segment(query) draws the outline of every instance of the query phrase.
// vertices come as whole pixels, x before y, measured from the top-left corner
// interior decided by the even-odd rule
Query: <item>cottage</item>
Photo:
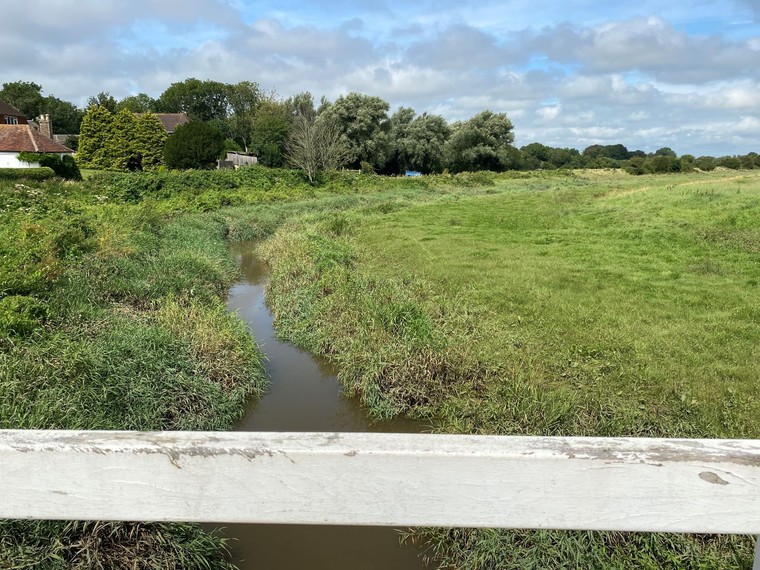
[[[11,105],[0,100],[0,125],[26,125],[28,122],[23,113]]]
[[[155,113],[169,135],[173,134],[178,126],[188,123],[190,120],[186,113],[182,112],[183,113]],[[144,113],[136,113],[135,115],[139,118]]]
[[[73,155],[75,151],[41,134],[30,125],[26,123],[22,124],[8,124],[0,123],[0,168],[27,168],[37,166],[39,164],[23,162],[18,159],[18,154],[23,152],[28,153],[47,153],[58,154],[62,156],[66,154]]]

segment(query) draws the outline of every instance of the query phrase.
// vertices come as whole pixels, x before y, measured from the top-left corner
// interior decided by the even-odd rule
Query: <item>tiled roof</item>
[[[22,117],[24,116],[23,113],[11,105],[3,101],[0,101],[0,115],[8,115]]]
[[[189,116],[183,112],[181,113],[154,113],[162,123],[164,127],[169,134],[173,133],[177,127],[190,121]],[[144,114],[142,113],[136,113],[138,117]]]
[[[72,154],[74,151],[65,146],[42,135],[28,125],[6,125],[0,124],[0,152],[27,152],[54,153],[58,154],[65,153]]]

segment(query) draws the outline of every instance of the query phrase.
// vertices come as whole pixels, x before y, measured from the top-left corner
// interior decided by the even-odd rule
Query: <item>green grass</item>
[[[343,384],[378,416],[405,413],[434,419],[439,431],[472,433],[721,437],[759,437],[757,381],[758,376],[760,281],[760,175],[752,173],[722,173],[635,178],[619,173],[591,173],[562,178],[547,176],[500,180],[485,188],[362,205],[337,213],[318,213],[285,224],[261,250],[273,269],[269,297],[280,333],[302,346],[339,362]],[[640,534],[429,530],[412,536],[429,542],[434,557],[447,568],[544,567],[549,559],[554,567],[743,568],[751,563],[752,539]]]
[[[85,183],[38,182],[0,183],[0,428],[227,429],[243,411],[243,402],[263,387],[261,357],[241,322],[224,309],[223,298],[237,274],[225,242],[273,236],[261,249],[273,268],[269,298],[280,334],[339,363],[343,384],[378,417],[407,413],[435,420],[436,430],[449,432],[758,437],[755,348],[758,344],[760,178],[755,172],[633,177],[618,173],[512,173],[389,179],[356,174],[333,174],[313,188],[288,171],[252,169],[245,172],[91,176]],[[443,567],[742,568],[750,564],[753,542],[741,537],[429,529],[413,533],[409,540],[425,540]],[[225,568],[218,541],[192,525],[0,522],[0,565],[20,568],[119,567],[138,556],[151,568]]]
[[[237,277],[237,270],[226,249],[227,224],[224,216],[181,216],[172,220],[159,215],[151,204],[106,203],[79,184],[25,182],[19,185],[0,184],[0,328],[0,429],[222,430],[230,428],[242,415],[246,401],[262,391],[266,382],[261,354],[241,321],[225,310],[226,290]],[[224,542],[192,525],[121,523],[80,523],[0,521],[0,567],[7,568],[155,568],[229,568],[223,556]]]
[[[513,382],[535,386],[547,393],[573,391],[575,404],[588,409],[559,430],[565,433],[684,435],[715,437],[760,437],[759,406],[755,383],[760,374],[756,351],[760,343],[760,265],[756,259],[760,241],[760,175],[747,174],[743,176],[667,177],[632,181],[622,176],[600,181],[582,179],[570,185],[539,191],[522,190],[445,205],[420,206],[365,223],[358,232],[359,266],[369,274],[426,282],[432,290],[431,306],[456,298],[478,315],[479,327],[489,333],[477,342],[486,359],[503,369],[492,389],[508,391]],[[482,419],[459,427],[503,431],[535,431],[528,420],[524,427]],[[455,418],[473,413],[465,404],[461,414],[450,408]],[[598,418],[600,405],[608,417]]]

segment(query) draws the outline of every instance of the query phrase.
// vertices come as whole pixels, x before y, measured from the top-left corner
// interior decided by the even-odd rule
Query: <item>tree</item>
[[[129,170],[154,170],[161,166],[163,159],[163,148],[167,135],[159,119],[153,113],[147,113],[139,118],[131,111],[124,109],[115,114],[110,113],[104,106],[92,106],[87,112],[82,122],[77,157],[81,165],[92,168],[124,171]]]
[[[268,100],[263,102],[257,111],[253,120],[250,149],[258,158],[261,164],[271,167],[280,167],[284,165],[286,160],[285,153],[285,148],[291,125],[290,109],[287,103]]]
[[[292,166],[302,170],[306,175],[310,183],[314,183],[319,172],[335,169],[343,165],[348,159],[350,152],[338,127],[329,118],[320,117],[315,120],[311,120],[305,116],[297,116],[294,120],[287,143],[286,151],[288,160]]]
[[[316,113],[313,96],[310,92],[306,91],[297,94],[288,99],[286,103],[290,106],[291,113],[294,117],[302,116],[312,121],[316,116]]]
[[[142,169],[142,156],[136,142],[137,119],[134,113],[126,109],[122,109],[113,116],[109,126],[103,152],[108,163],[105,168],[122,171],[128,170],[133,171]]]
[[[604,158],[609,158],[615,160],[625,160],[631,157],[631,154],[623,144],[607,145],[602,145],[596,144],[588,147],[583,151],[583,157],[589,160]]]
[[[555,149],[537,142],[533,142],[520,148],[520,167],[525,170],[555,169],[557,166],[552,159],[556,157],[560,160],[560,153],[555,153]]]
[[[695,160],[695,166],[701,170],[706,172],[713,171],[717,166],[717,162],[715,158],[711,156],[701,156]]]
[[[739,170],[741,167],[741,161],[735,156],[725,156],[717,158],[717,166],[727,168],[734,170]]]
[[[116,112],[117,103],[114,97],[108,92],[104,91],[97,94],[88,98],[88,107],[98,106],[102,107],[106,109],[112,113]]]
[[[267,98],[263,95],[259,86],[256,82],[243,81],[233,85],[227,85],[230,112],[234,115],[244,115],[254,113],[257,109],[262,100]],[[268,99],[275,99],[271,95]]]
[[[505,113],[494,113],[487,109],[467,121],[455,124],[453,128],[453,134],[446,147],[447,163],[454,172],[486,170],[501,171],[516,167],[516,160],[519,160],[519,153],[515,153],[511,145],[514,139],[513,126]]]
[[[0,93],[0,99],[19,109],[27,119],[31,120],[42,114],[44,99],[41,93],[42,87],[36,83],[20,81],[4,83]]]
[[[135,130],[135,141],[136,149],[141,156],[141,169],[147,171],[151,171],[159,169],[163,164],[164,147],[168,136],[164,127],[159,118],[153,112],[147,112],[137,118]]]
[[[657,173],[662,173],[677,172],[681,170],[681,164],[675,156],[675,152],[673,155],[663,153],[659,154],[655,153],[655,155],[650,159],[652,172]]]
[[[662,156],[669,157],[675,159],[677,156],[676,152],[671,149],[672,148],[667,147],[663,147],[655,151],[654,155],[657,156]]]
[[[251,144],[257,112],[265,98],[257,84],[249,81],[244,81],[234,85],[227,85],[229,104],[227,119],[216,118],[218,125],[229,139],[231,139],[248,151]]]
[[[389,118],[387,127],[382,135],[386,139],[383,144],[387,147],[387,158],[385,164],[381,169],[384,173],[391,174],[397,174],[403,171],[411,169],[407,148],[410,127],[416,114],[413,108],[401,107]]]
[[[228,109],[230,105],[230,87],[226,84],[210,80],[204,81],[193,78],[189,78],[181,82],[174,83],[161,94],[157,102],[158,111],[166,113],[176,113],[185,112],[194,121],[209,121],[214,119],[225,120],[228,116]]]
[[[0,99],[12,105],[20,110],[28,120],[33,120],[43,114],[49,114],[53,125],[54,131],[58,133],[74,134],[78,133],[84,113],[73,104],[53,96],[42,97],[42,87],[36,83],[17,81],[19,82],[4,83],[0,95]]]
[[[388,126],[388,120],[387,113],[390,107],[388,103],[378,97],[370,96],[353,92],[348,95],[339,97],[333,104],[322,103],[321,114],[337,128],[348,150],[349,156],[348,161],[352,167],[357,168],[363,160],[367,162],[380,169],[386,162],[388,158],[387,138],[381,135]]]
[[[451,133],[451,128],[442,116],[423,114],[415,117],[415,112],[411,109],[402,107],[391,117],[389,134],[388,139],[392,157],[386,168],[394,172],[402,172],[408,170],[420,171],[426,174],[443,171],[444,166],[444,153],[445,145]]]
[[[553,167],[560,168],[583,168],[583,161],[579,151],[573,148],[554,148],[550,147],[549,162]]]
[[[210,124],[199,121],[193,121],[177,127],[175,133],[168,138],[164,147],[164,157],[166,165],[170,168],[179,169],[202,168],[200,169],[212,168],[224,150],[224,135],[218,128]]]
[[[154,113],[156,111],[157,101],[145,93],[138,93],[138,94],[128,96],[120,100],[116,105],[116,111],[120,111],[126,109],[135,113],[145,113],[153,111]]]
[[[68,134],[78,134],[79,132],[84,112],[71,103],[57,98],[53,96],[49,96],[43,99],[43,109],[50,117],[53,129],[55,133]]]
[[[91,106],[85,114],[81,124],[77,158],[81,166],[89,168],[109,168],[111,162],[106,152],[107,144],[110,135],[113,118],[112,113],[102,106]]]

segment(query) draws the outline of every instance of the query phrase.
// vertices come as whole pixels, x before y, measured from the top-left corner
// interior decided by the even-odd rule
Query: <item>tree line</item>
[[[48,112],[57,131],[81,135],[80,161],[91,167],[122,170],[136,167],[152,169],[163,163],[170,167],[208,167],[227,150],[253,153],[263,165],[275,167],[290,165],[303,169],[311,179],[321,168],[344,167],[392,175],[412,171],[431,173],[488,170],[494,171],[575,168],[623,168],[634,174],[729,168],[760,168],[760,158],[756,152],[741,156],[708,157],[680,156],[667,147],[651,153],[628,149],[622,144],[592,145],[580,151],[573,148],[555,148],[535,142],[517,149],[514,145],[514,127],[507,114],[485,110],[466,120],[449,123],[441,116],[403,107],[390,114],[390,104],[379,97],[353,92],[330,101],[324,98],[317,104],[309,91],[285,99],[249,80],[233,84],[190,78],[170,85],[157,99],[141,92],[118,100],[105,91],[89,98],[86,111],[53,96],[43,96],[41,85],[21,81],[3,84],[0,98],[20,109],[29,119]],[[150,113],[176,113],[185,112],[195,125],[182,127],[165,144]]]

